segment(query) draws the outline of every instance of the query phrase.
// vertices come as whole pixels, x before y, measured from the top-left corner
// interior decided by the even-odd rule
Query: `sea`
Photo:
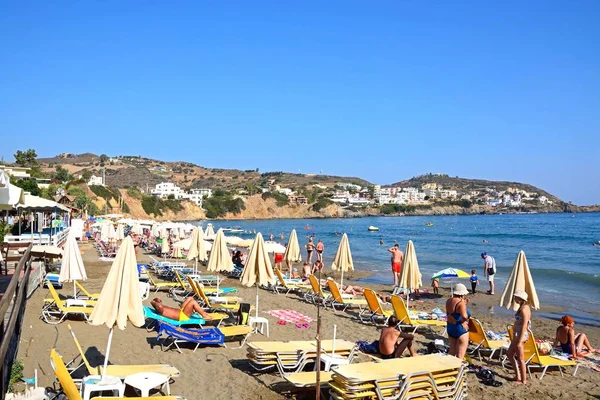
[[[292,229],[296,229],[301,248],[306,244],[308,236],[314,234],[316,240],[321,239],[325,245],[324,258],[325,266],[329,269],[343,232],[348,234],[355,269],[373,272],[368,278],[363,279],[363,283],[392,284],[393,280],[390,265],[390,254],[386,250],[397,241],[404,252],[408,239],[413,241],[425,287],[430,286],[430,278],[435,272],[448,268],[458,268],[468,272],[475,269],[481,280],[481,289],[487,290],[487,282],[483,282],[483,261],[480,254],[486,252],[495,258],[497,263],[496,292],[501,294],[519,251],[525,252],[541,304],[555,305],[577,313],[580,320],[584,319],[590,324],[600,326],[599,316],[600,306],[600,247],[592,244],[600,240],[600,213],[570,214],[562,213],[558,214],[521,214],[454,216],[370,217],[347,219],[299,219],[210,221],[217,228],[239,227],[245,233],[226,233],[247,238],[253,237],[252,230],[260,231],[267,241],[271,233],[275,236],[275,240],[285,244]],[[368,231],[369,226],[379,227],[379,232]],[[279,239],[282,232],[285,239]]]

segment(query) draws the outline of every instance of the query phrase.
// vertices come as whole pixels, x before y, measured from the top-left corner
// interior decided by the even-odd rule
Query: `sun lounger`
[[[576,376],[579,366],[577,362],[573,360],[564,360],[552,356],[540,354],[537,346],[533,332],[529,329],[529,338],[524,344],[524,353],[526,354],[530,353],[531,356],[526,363],[528,371],[531,378],[531,369],[536,368],[542,369],[542,373],[539,380],[542,380],[549,367],[557,367],[561,373],[561,377],[564,377],[562,367],[574,367],[573,376]]]
[[[362,314],[363,309],[368,306],[367,302],[364,298],[362,299],[344,298],[338,287],[336,282],[329,277],[327,281],[329,289],[332,294],[330,304],[335,312],[338,306],[343,312],[349,307],[358,307]]]
[[[178,369],[168,364],[127,365],[111,365],[113,364],[107,366],[106,375],[115,376],[123,379],[129,375],[140,372],[154,372],[173,377],[177,377],[181,375]],[[103,366],[92,367],[85,355],[83,350],[70,325],[68,327],[82,361],[82,364],[73,369],[75,370],[84,365],[90,375],[102,375],[103,370]]]
[[[490,352],[489,360],[491,360],[496,353],[499,352],[499,357],[502,358],[502,352],[503,348],[507,348],[510,343],[507,337],[505,340],[490,340],[488,339],[482,324],[478,319],[470,318],[469,321],[469,341],[476,346],[468,353],[474,355],[476,352],[481,362],[482,358],[481,354],[484,350]]]
[[[361,322],[370,322],[377,323],[377,319],[383,319],[385,324],[391,315],[392,316],[394,314],[393,310],[384,310],[379,299],[374,291],[365,287],[364,292],[364,297],[367,302],[368,308],[363,310],[359,315]]]
[[[48,288],[52,296],[54,302],[43,306],[41,316],[46,323],[53,324],[59,324],[68,316],[72,315],[81,316],[87,321],[89,321],[89,317],[94,308],[93,306],[89,307],[83,306],[67,306],[65,300],[60,299],[57,292],[51,284],[49,284]]]
[[[313,275],[309,275],[308,278],[311,286],[312,292],[306,292],[304,296],[305,300],[311,303],[315,304],[319,303],[325,307],[327,306],[330,296],[324,293],[321,288],[319,280]]]
[[[234,301],[240,299],[238,298],[220,297],[221,300],[217,303],[212,303],[217,299],[213,297],[211,299],[207,296],[202,287],[199,283],[193,280],[188,275],[188,281],[193,289],[196,296],[204,306],[210,309],[222,309],[230,311],[237,311],[239,308],[239,302]]]
[[[278,282],[274,285],[273,284],[273,289],[275,293],[280,293],[285,292],[285,294],[292,292],[297,292],[311,290],[311,286],[300,283],[292,283],[285,280],[280,270],[276,268],[274,270],[278,278]]]
[[[172,288],[180,288],[180,283],[178,282],[158,282],[154,280],[151,273],[148,272],[148,279],[152,289],[156,292],[163,290],[169,291]]]
[[[413,334],[418,328],[422,327],[426,327],[430,329],[434,326],[437,327],[444,327],[444,334],[447,324],[445,321],[441,321],[436,319],[427,320],[423,319],[414,319],[410,317],[410,313],[403,300],[397,295],[391,295],[391,302],[393,309],[395,315],[399,322],[398,327],[412,329]]]
[[[51,359],[50,361],[56,376],[61,386],[64,393],[69,400],[82,400],[82,397],[64,362],[55,349],[51,349]],[[138,400],[150,400],[160,398],[164,400],[186,400],[180,396],[153,396],[151,397],[137,397]],[[94,397],[98,400],[114,399],[114,397]]]
[[[252,327],[245,325],[238,325],[221,327],[197,329],[181,327],[176,327],[160,321],[158,325],[159,335],[159,340],[162,334],[166,335],[165,340],[169,340],[172,342],[164,350],[169,349],[173,344],[181,354],[179,344],[185,342],[196,344],[194,351],[202,344],[221,345],[226,347],[225,340],[235,338],[240,338],[241,343],[240,348],[244,345],[248,337],[253,331]]]
[[[78,299],[80,293],[84,293],[82,297],[86,298],[90,300],[97,300],[101,294],[97,293],[91,294],[85,288],[79,281],[75,281],[76,286],[79,288]]]

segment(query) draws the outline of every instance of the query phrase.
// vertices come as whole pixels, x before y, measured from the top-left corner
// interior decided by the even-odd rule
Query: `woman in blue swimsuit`
[[[469,339],[468,331],[469,319],[471,315],[467,308],[468,300],[463,297],[469,293],[465,285],[461,284],[457,284],[453,293],[453,297],[447,300],[446,304],[447,320],[447,331],[449,338],[449,354],[457,357],[462,360],[466,353],[468,347]]]

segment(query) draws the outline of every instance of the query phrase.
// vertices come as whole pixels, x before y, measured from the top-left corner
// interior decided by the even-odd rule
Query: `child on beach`
[[[476,292],[476,287],[478,283],[478,278],[476,274],[476,270],[472,270],[471,273],[472,274],[470,278],[471,285],[472,289],[472,294],[475,294]]]
[[[436,295],[440,294],[439,293],[439,279],[435,278],[433,280],[432,278],[432,283],[433,293]]]

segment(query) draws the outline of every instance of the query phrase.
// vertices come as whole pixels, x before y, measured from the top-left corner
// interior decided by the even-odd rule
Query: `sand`
[[[156,334],[130,325],[123,331],[115,330],[109,362],[116,364],[170,363],[179,369],[182,375],[171,385],[171,394],[182,395],[189,399],[282,399],[290,389],[276,373],[257,373],[248,366],[245,348],[234,349],[239,343],[231,343],[228,348],[218,347],[203,347],[194,352],[185,348],[182,355],[176,351],[163,352],[155,343]],[[77,355],[77,350],[69,334],[67,325],[71,324],[92,364],[101,365],[106,349],[108,330],[105,326],[95,327],[81,321],[67,321],[57,325],[48,325],[39,318],[43,299],[48,296],[48,291],[40,287],[28,302],[18,356],[25,364],[24,376],[32,378],[34,369],[38,369],[40,385],[51,386],[55,380],[49,361],[50,350],[55,347],[65,360],[70,360]],[[484,386],[470,373],[468,377],[469,394],[472,399],[495,399],[499,396],[511,399],[599,398],[600,394],[600,373],[580,367],[577,377],[570,376],[571,368],[563,378],[557,371],[550,372],[541,382],[534,376],[526,386],[518,386],[508,381],[512,375],[510,371],[503,371],[498,361],[480,363],[474,358],[475,365],[486,365],[496,371],[503,386],[499,388]],[[316,307],[306,303],[294,295],[274,294],[265,290],[260,290],[260,314],[270,321],[270,338],[255,333],[250,340],[312,340],[316,334],[316,321],[307,328],[298,329],[292,324],[278,325],[276,319],[264,312],[270,309],[292,309],[316,319]],[[327,310],[322,313],[322,336],[329,340],[333,333],[333,324],[337,325],[338,337],[351,341],[362,340],[371,341],[377,339],[379,328],[359,321],[355,312],[335,312]],[[486,329],[503,331],[512,320],[511,314],[499,312],[497,306],[493,315],[487,309],[499,301],[499,295],[476,294],[469,305],[473,315],[482,321]],[[111,263],[98,261],[97,255],[91,244],[81,244],[89,280],[84,285],[91,292],[100,292]],[[533,314],[533,330],[539,338],[552,338],[558,322]],[[415,309],[430,311],[450,295],[442,289],[443,297],[414,302]],[[224,285],[239,287],[239,296],[253,304],[255,288],[241,288],[237,280],[227,279]],[[600,347],[600,328],[577,325],[576,330],[587,333],[593,345]],[[437,336],[430,334],[417,333],[416,348],[423,348]],[[163,293],[159,295],[166,304],[177,306],[175,302]],[[72,287],[68,284],[59,292],[69,295]],[[368,285],[376,290],[385,291],[390,287]],[[561,312],[557,309],[542,308],[542,312]],[[148,256],[140,255],[140,261],[149,261]]]

